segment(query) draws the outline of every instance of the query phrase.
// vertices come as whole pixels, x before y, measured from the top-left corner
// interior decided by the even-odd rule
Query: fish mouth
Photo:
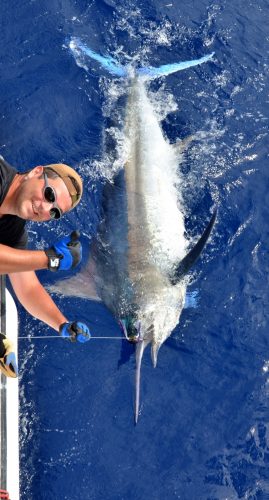
[[[125,337],[130,343],[137,344],[137,343],[142,341],[141,334],[141,329],[140,322],[138,321],[134,322],[129,318],[125,318],[118,321]]]
[[[131,336],[128,336],[127,340],[131,343],[136,344],[142,341],[142,340],[139,335],[138,333],[135,337],[135,335]]]

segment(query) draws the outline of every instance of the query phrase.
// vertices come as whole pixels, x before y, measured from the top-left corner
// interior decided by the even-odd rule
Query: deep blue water
[[[263,500],[269,498],[268,375],[269,364],[268,301],[268,203],[268,26],[269,4],[264,0],[226,1],[132,0],[44,1],[30,0],[18,2],[1,0],[0,153],[20,170],[61,160],[75,166],[84,177],[85,194],[81,205],[59,224],[30,225],[31,246],[40,248],[76,227],[82,232],[86,260],[89,239],[94,233],[100,213],[99,196],[101,185],[97,165],[103,162],[104,130],[108,125],[105,96],[110,80],[95,63],[87,73],[76,64],[67,47],[69,36],[79,36],[98,53],[116,55],[124,63],[137,56],[154,66],[199,57],[214,50],[215,56],[212,62],[153,83],[151,89],[155,93],[162,87],[177,102],[178,110],[166,116],[162,127],[170,141],[192,135],[196,138],[188,149],[182,169],[186,179],[185,201],[189,216],[186,225],[191,235],[200,234],[213,202],[219,205],[218,223],[212,239],[195,270],[189,290],[198,292],[197,307],[184,309],[178,329],[160,350],[158,366],[154,371],[147,351],[144,359],[142,377],[142,407],[138,426],[133,425],[134,354],[126,342],[93,340],[86,345],[71,345],[60,340],[20,340],[19,345],[20,362],[21,448],[21,500],[145,500],[209,500],[240,499]],[[77,318],[88,323],[94,335],[120,335],[117,324],[103,305],[83,300],[54,297],[70,319]],[[51,335],[52,331],[20,310],[20,335]],[[47,285],[55,278],[48,272],[41,272],[40,277]]]

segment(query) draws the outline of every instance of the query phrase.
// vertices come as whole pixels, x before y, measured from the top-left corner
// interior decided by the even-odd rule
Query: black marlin
[[[136,376],[135,423],[139,414],[140,373],[142,356],[147,345],[151,343],[152,363],[156,367],[159,348],[170,335],[178,323],[184,305],[187,285],[186,275],[201,253],[209,237],[216,218],[215,210],[204,232],[196,245],[188,252],[188,242],[185,237],[183,202],[180,198],[180,177],[178,166],[180,153],[164,137],[160,124],[146,90],[146,82],[150,79],[203,63],[211,58],[213,54],[197,60],[163,66],[159,68],[142,68],[130,70],[118,65],[113,59],[100,56],[84,45],[77,39],[72,39],[70,47],[77,60],[88,56],[96,60],[112,74],[129,79],[129,89],[124,122],[125,126],[126,160],[124,167],[115,175],[114,180],[105,187],[103,195],[103,215],[99,230],[91,249],[91,256],[87,266],[80,274],[53,287],[55,291],[62,290],[64,294],[86,297],[92,297],[93,280],[97,295],[111,311],[120,324],[125,335],[129,340],[136,342]]]

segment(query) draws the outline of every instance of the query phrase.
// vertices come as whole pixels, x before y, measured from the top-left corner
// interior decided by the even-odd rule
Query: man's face
[[[46,221],[51,219],[50,210],[54,204],[47,201],[44,196],[45,181],[44,179],[42,167],[36,167],[27,174],[26,174],[18,190],[16,201],[16,207],[17,215],[26,220],[39,221]],[[71,199],[67,188],[62,179],[57,177],[57,178],[47,178],[48,185],[52,187],[55,193],[57,205],[63,213],[71,209]]]

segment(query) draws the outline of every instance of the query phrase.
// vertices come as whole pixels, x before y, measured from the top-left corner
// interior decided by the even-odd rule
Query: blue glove
[[[63,323],[60,327],[59,332],[60,336],[69,340],[73,342],[77,341],[81,343],[85,343],[86,341],[90,340],[91,336],[89,329],[86,324],[85,324],[81,322],[73,322],[71,323]]]
[[[81,244],[78,239],[80,235],[78,231],[73,231],[70,236],[66,236],[56,243],[50,248],[45,250],[45,252],[48,257],[48,268],[52,271],[64,270],[68,270],[77,266],[81,262],[82,256],[82,249]]]

